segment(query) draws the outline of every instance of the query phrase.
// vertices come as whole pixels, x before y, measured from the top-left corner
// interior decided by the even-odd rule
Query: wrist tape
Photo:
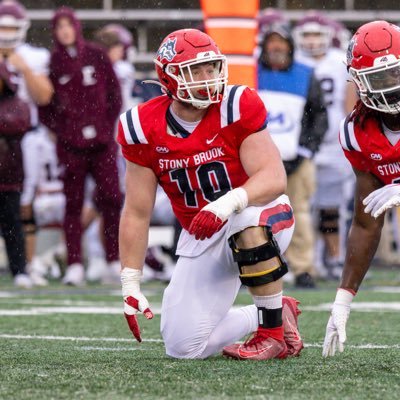
[[[121,274],[122,294],[124,298],[128,296],[132,295],[140,291],[140,282],[142,274],[141,270],[133,268],[126,267],[122,269]]]

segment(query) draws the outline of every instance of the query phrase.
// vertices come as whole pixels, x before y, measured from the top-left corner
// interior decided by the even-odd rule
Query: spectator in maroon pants
[[[104,218],[104,232],[106,239],[106,257],[111,269],[119,273],[118,250],[118,225],[122,199],[118,183],[118,176],[116,160],[117,152],[114,136],[114,127],[121,108],[121,90],[109,58],[101,48],[83,40],[80,23],[70,8],[62,7],[56,11],[52,21],[54,43],[50,63],[50,77],[55,89],[55,94],[50,104],[40,110],[40,116],[43,123],[57,134],[57,153],[63,170],[64,190],[66,198],[66,208],[64,226],[67,247],[68,267],[64,280],[64,284],[79,285],[84,283],[84,268],[82,262],[81,241],[82,235],[81,214],[84,196],[84,186],[86,177],[90,174],[94,179],[97,186],[95,202]]]

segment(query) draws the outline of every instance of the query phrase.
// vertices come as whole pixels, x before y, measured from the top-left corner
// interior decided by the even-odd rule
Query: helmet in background
[[[334,34],[334,30],[329,19],[320,13],[313,11],[308,13],[301,19],[297,22],[293,30],[293,35],[296,46],[303,54],[309,57],[315,57],[324,55],[331,46]]]
[[[347,29],[345,25],[342,22],[330,19],[330,24],[333,28],[332,47],[340,49],[344,51],[346,51],[352,35],[349,29]]]
[[[18,1],[6,0],[0,3],[0,48],[5,49],[13,49],[25,41],[27,31],[30,27],[30,23],[27,17],[26,10]]]
[[[122,44],[124,49],[124,54],[123,58],[133,63],[135,54],[133,36],[131,32],[127,28],[120,24],[107,24],[96,33],[96,40],[100,43],[104,45],[108,48],[112,45],[118,44]]]

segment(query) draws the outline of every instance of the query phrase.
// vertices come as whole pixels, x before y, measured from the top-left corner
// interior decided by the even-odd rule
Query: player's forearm
[[[137,269],[142,269],[144,263],[145,255],[148,244],[149,222],[151,218],[140,217],[131,213],[125,209],[122,211],[119,232],[119,243],[120,259],[122,267],[129,267]]]
[[[246,190],[248,197],[248,206],[261,206],[269,203],[284,193],[286,189],[287,180],[283,165],[279,165],[275,170],[263,169],[260,170],[250,177],[242,187]]]
[[[369,229],[368,228],[353,222],[350,231],[347,246],[346,257],[340,287],[350,289],[357,291],[365,275],[368,270],[380,240],[381,228]]]
[[[38,105],[43,106],[49,104],[53,95],[54,91],[53,86],[49,78],[43,75],[34,74],[28,67],[23,73],[27,87],[28,91],[34,102]]]

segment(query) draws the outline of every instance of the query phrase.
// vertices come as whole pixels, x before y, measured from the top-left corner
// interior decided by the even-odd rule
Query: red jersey
[[[349,121],[351,114],[342,121],[340,131],[340,141],[345,155],[355,169],[373,174],[384,184],[400,183],[400,140],[396,145],[392,145],[385,135],[382,127],[380,121],[373,118],[367,119],[363,128],[351,121]]]
[[[131,162],[152,169],[170,200],[175,214],[184,229],[188,229],[193,218],[204,206],[218,198],[230,190],[244,184],[248,178],[240,162],[239,151],[241,144],[246,137],[265,128],[267,114],[264,104],[255,91],[243,86],[227,86],[227,97],[220,103],[210,105],[206,114],[191,134],[187,138],[178,137],[167,132],[167,124],[171,128],[171,121],[167,123],[168,111],[172,101],[168,96],[159,96],[128,111],[120,116],[117,140],[121,144],[123,156]],[[176,132],[183,128],[174,120],[172,130]]]

